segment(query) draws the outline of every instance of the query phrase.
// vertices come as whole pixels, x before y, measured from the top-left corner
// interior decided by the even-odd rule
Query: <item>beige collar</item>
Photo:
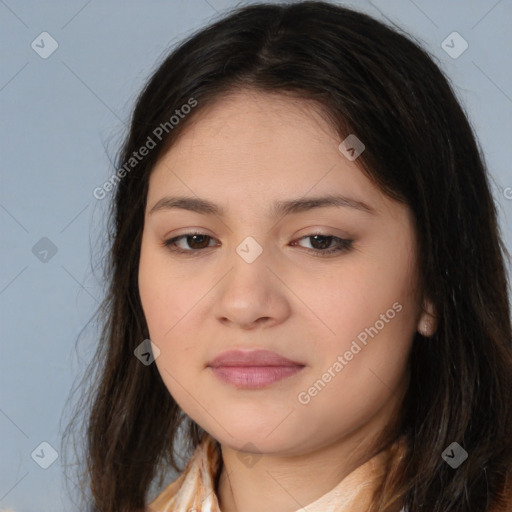
[[[214,480],[220,464],[220,455],[216,441],[207,433],[197,448],[182,474],[173,482],[166,487],[149,506],[149,512],[221,512],[215,492]],[[338,485],[315,501],[295,512],[367,512],[374,492],[384,475],[389,454],[389,450],[384,450],[357,468],[343,479]]]

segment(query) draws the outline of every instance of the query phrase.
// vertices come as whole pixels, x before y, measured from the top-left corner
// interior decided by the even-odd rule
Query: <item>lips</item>
[[[206,365],[213,368],[222,367],[269,367],[273,366],[280,367],[287,367],[304,366],[304,364],[288,359],[272,351],[264,350],[254,350],[250,351],[234,350],[221,353]]]
[[[244,351],[242,350],[233,350],[222,353],[206,365],[208,366],[216,377],[225,383],[240,389],[258,389],[267,387],[277,382],[292,376],[298,373],[304,368],[304,364],[291,360],[271,351],[263,350]]]

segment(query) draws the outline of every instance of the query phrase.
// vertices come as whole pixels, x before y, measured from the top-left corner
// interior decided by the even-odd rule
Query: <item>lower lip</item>
[[[304,366],[261,366],[245,367],[221,366],[219,367],[210,367],[215,375],[223,381],[233,385],[238,388],[251,389],[256,389],[265,387],[298,373]]]

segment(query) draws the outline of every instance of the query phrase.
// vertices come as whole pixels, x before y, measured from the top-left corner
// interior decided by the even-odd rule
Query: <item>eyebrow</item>
[[[315,197],[276,201],[273,205],[269,213],[269,217],[276,217],[299,213],[322,207],[346,207],[351,208],[375,215],[377,213],[375,209],[363,202],[349,197],[343,196],[326,195]],[[208,200],[196,197],[176,196],[166,196],[159,200],[150,210],[149,214],[162,210],[177,209],[183,209],[206,215],[213,215],[225,217],[225,211],[223,207]]]

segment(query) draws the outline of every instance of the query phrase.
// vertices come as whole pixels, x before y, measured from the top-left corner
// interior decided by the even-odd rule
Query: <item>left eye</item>
[[[312,240],[313,249],[312,250],[322,255],[329,254],[346,251],[350,249],[353,242],[353,240],[340,238],[333,235],[314,234],[303,237],[298,240],[308,239]],[[334,246],[332,248],[331,243],[334,242]],[[320,247],[313,247],[317,245]]]
[[[201,233],[189,233],[169,239],[164,242],[164,246],[169,248],[173,252],[190,256],[198,255],[203,250],[209,247],[209,242],[214,239],[208,235]],[[353,240],[340,238],[333,235],[315,234],[302,237],[297,240],[311,239],[313,247],[311,251],[322,256],[329,254],[342,252],[350,250]],[[182,241],[185,241],[191,249],[183,248],[177,244]],[[297,245],[295,241],[291,245]],[[334,248],[332,245],[334,241]]]

